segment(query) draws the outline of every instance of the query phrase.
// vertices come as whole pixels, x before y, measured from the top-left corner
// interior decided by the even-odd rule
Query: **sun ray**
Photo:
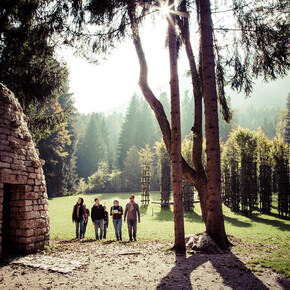
[[[174,10],[174,4],[169,5],[168,0],[160,0],[159,3],[159,7],[156,9],[158,9],[161,16],[166,18],[170,21],[173,26],[174,24],[174,22],[172,18],[172,15],[178,15],[182,17],[188,17],[189,15],[187,12],[183,12]]]

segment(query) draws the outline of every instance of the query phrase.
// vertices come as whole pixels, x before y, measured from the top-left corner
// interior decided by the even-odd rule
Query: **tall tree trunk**
[[[204,168],[202,161],[202,144],[203,140],[202,129],[202,117],[203,113],[202,108],[202,96],[203,92],[202,87],[202,82],[198,73],[194,55],[190,39],[190,35],[187,6],[187,0],[182,0],[178,10],[184,13],[184,17],[179,17],[178,23],[181,34],[183,39],[188,60],[190,69],[193,89],[194,101],[194,124],[192,128],[193,134],[193,143],[192,158],[193,164],[197,174],[198,184],[195,186],[197,190],[199,196],[202,215],[204,221],[206,224],[207,216],[207,180]]]
[[[148,70],[147,63],[139,34],[138,26],[136,22],[135,15],[135,10],[134,3],[128,7],[128,13],[130,18],[131,24],[131,28],[133,36],[133,41],[140,66],[139,85],[143,95],[153,111],[158,122],[160,127],[167,150],[171,157],[171,132],[170,125],[167,118],[162,105],[153,93],[148,83]],[[207,228],[207,219],[209,215],[204,213],[204,209],[207,210],[207,199],[206,202],[204,196],[207,196],[207,184],[201,176],[194,169],[189,166],[182,157],[182,172],[185,178],[196,187],[201,196],[201,203],[206,205],[206,206],[202,207],[202,214]],[[218,235],[212,236],[218,243]],[[214,206],[217,205],[212,203],[211,210],[214,210]],[[221,204],[217,203],[217,204],[221,209]],[[208,232],[211,236],[211,232],[212,231],[208,231]]]
[[[206,147],[207,157],[207,177],[208,181],[207,185],[208,193],[206,231],[210,236],[214,238],[221,248],[226,249],[228,248],[228,240],[225,232],[222,208],[221,191],[220,151],[218,121],[217,100],[217,96],[215,76],[215,68],[213,44],[213,33],[211,17],[210,2],[209,0],[202,0],[200,3],[201,31],[202,60],[203,88],[204,94],[205,116]]]
[[[146,59],[141,40],[137,23],[136,24],[134,5],[133,7],[133,3],[128,9],[128,13],[130,18],[131,24],[131,28],[133,36],[133,41],[139,62],[140,68],[139,81],[139,85],[144,97],[150,106],[154,113],[159,125],[163,138],[165,144],[168,152],[171,156],[171,129],[166,115],[163,107],[159,100],[155,96],[150,87],[148,83],[148,68]],[[186,161],[182,157],[182,171],[185,178],[195,186],[198,182],[196,178],[196,171],[188,165]]]
[[[172,173],[173,190],[174,208],[174,218],[175,240],[174,248],[179,251],[185,251],[184,223],[183,208],[182,176],[181,140],[180,113],[179,79],[178,77],[177,58],[177,46],[175,26],[176,24],[176,17],[171,13],[167,16],[168,20],[168,32],[169,50],[170,72],[171,105],[171,151]],[[173,10],[174,0],[169,0],[168,4]]]

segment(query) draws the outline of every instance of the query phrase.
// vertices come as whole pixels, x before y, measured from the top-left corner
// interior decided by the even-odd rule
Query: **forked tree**
[[[289,8],[288,1],[270,1],[265,3],[260,1],[249,4],[243,0],[235,0],[229,9],[236,21],[236,26],[229,28],[224,26],[214,27],[212,23],[212,14],[209,0],[199,1],[181,1],[178,8],[174,1],[165,2],[169,9],[168,19],[171,19],[173,24],[168,29],[169,52],[171,57],[171,92],[172,108],[177,110],[173,112],[175,118],[174,125],[178,130],[173,130],[168,121],[161,103],[157,100],[148,83],[148,70],[147,63],[141,40],[140,25],[147,15],[159,11],[161,1],[146,0],[140,1],[136,0],[100,1],[91,0],[83,5],[82,1],[72,1],[72,13],[74,20],[69,28],[70,36],[66,38],[66,42],[77,47],[91,61],[95,53],[107,51],[130,34],[134,44],[139,61],[140,67],[139,85],[145,98],[154,112],[159,124],[166,147],[177,169],[176,196],[176,203],[180,201],[179,187],[180,169],[180,157],[183,176],[196,187],[201,201],[202,216],[206,226],[206,230],[222,248],[226,249],[229,244],[225,233],[221,202],[220,161],[219,135],[218,124],[218,99],[226,120],[230,117],[223,89],[227,79],[233,88],[239,90],[244,89],[247,94],[251,93],[252,85],[252,78],[262,75],[266,80],[275,78],[280,75],[285,75],[289,66],[289,38],[286,34],[289,30],[289,22],[286,17],[277,18],[275,14],[276,10],[283,15],[285,9]],[[194,140],[193,169],[179,154],[178,120],[179,110],[178,103],[178,75],[176,75],[176,54],[177,45],[173,43],[176,38],[176,23],[178,23],[185,46],[189,61],[195,100]],[[196,3],[197,19],[200,37],[199,67],[196,66],[189,35],[190,27],[187,20],[194,12],[186,10]],[[215,35],[216,31],[220,31],[225,35],[231,32],[235,33],[232,38],[228,37],[234,45],[229,46],[232,50],[229,58],[225,59],[221,51],[223,47],[219,44]],[[202,125],[202,98],[204,98],[207,163],[207,175],[202,164],[202,135],[201,131]],[[180,207],[178,206],[177,214],[182,222]],[[226,75],[224,70],[228,67],[232,75]],[[176,235],[180,237],[181,229]],[[89,29],[85,28],[89,23]]]

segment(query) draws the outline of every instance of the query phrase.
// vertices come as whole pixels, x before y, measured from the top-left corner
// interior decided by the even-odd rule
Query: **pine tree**
[[[223,177],[223,193],[224,201],[225,205],[229,207],[233,212],[239,212],[240,208],[240,193],[239,170],[239,160],[238,151],[235,145],[234,141],[234,137],[235,131],[232,131],[229,136],[228,140],[226,142],[223,146],[221,157],[221,165]]]
[[[258,142],[257,137],[254,133],[249,130],[240,128],[234,132],[233,137],[239,156],[240,176],[240,196],[241,210],[244,215],[248,215],[253,213],[254,206],[257,202],[257,148]]]
[[[45,175],[48,194],[50,196],[59,196],[68,194],[68,185],[65,181],[64,178],[67,172],[63,168],[66,158],[70,158],[68,156],[67,148],[71,145],[70,135],[67,127],[67,122],[60,124],[57,130],[53,133],[47,138],[40,141],[37,146],[38,146],[41,158],[45,160],[45,164],[43,168]],[[61,110],[61,106],[57,101],[53,107],[55,111]],[[75,178],[73,177],[74,172],[70,172],[73,174],[69,177]]]
[[[127,110],[123,125],[122,124],[121,132],[119,137],[118,160],[118,165],[119,169],[124,169],[124,161],[127,155],[128,150],[138,142],[135,138],[136,138],[136,124],[138,124],[139,118],[140,102],[139,98],[135,93],[131,99],[129,106]]]
[[[125,159],[124,164],[124,169],[123,174],[125,189],[126,190],[130,192],[140,192],[141,186],[140,180],[141,178],[141,167],[139,159],[139,152],[136,146],[132,146],[129,150]]]
[[[70,139],[70,143],[66,145],[65,149],[67,153],[67,157],[64,157],[62,163],[62,169],[63,175],[62,179],[63,187],[63,191],[62,195],[72,195],[76,193],[77,187],[78,176],[76,171],[77,159],[76,155],[77,145],[77,140],[76,117],[75,110],[71,113],[67,123],[67,128]],[[71,94],[65,94],[60,97],[60,101],[63,106],[73,106],[74,102]]]
[[[59,30],[58,24],[61,18],[55,16],[54,12],[42,9],[49,1],[46,0],[42,1],[0,1],[0,82],[4,83],[17,97],[25,113],[30,119],[28,125],[36,143],[40,140],[48,137],[62,123],[66,120],[69,114],[69,110],[65,111],[60,111],[56,114],[50,114],[50,103],[56,101],[59,96],[67,92],[66,84],[68,79],[68,71],[65,64],[60,62],[53,56],[55,45],[49,40],[53,33]]]
[[[147,143],[149,146],[153,146],[154,142],[156,141],[155,128],[156,121],[153,117],[152,111],[146,101],[142,99],[140,102],[140,106],[138,120],[138,124],[135,125],[135,134],[136,134],[135,138],[136,142],[137,143],[133,144],[139,147],[144,147]]]
[[[258,145],[257,149],[258,153],[258,172],[259,204],[259,208],[261,213],[270,214],[271,210],[272,196],[272,178],[271,157],[269,153],[271,150],[271,144],[265,135],[261,128],[259,128],[257,133]]]
[[[290,203],[289,168],[290,152],[290,148],[289,144],[285,144],[282,138],[275,137],[272,142],[272,147],[271,154],[273,162],[273,173],[276,177],[276,183],[278,195],[278,211],[279,217],[290,217]]]
[[[99,162],[107,160],[107,149],[102,137],[100,127],[100,116],[94,112],[91,116],[90,121],[86,129],[85,135],[78,147],[79,147],[81,154],[77,157],[79,158],[78,163],[78,167],[79,177],[87,178],[91,175],[98,170],[98,166]]]

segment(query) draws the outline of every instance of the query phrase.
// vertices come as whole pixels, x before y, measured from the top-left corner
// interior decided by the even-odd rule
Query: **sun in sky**
[[[173,4],[170,6],[169,7],[168,1],[159,1],[160,6],[158,7],[159,13],[163,16],[167,16],[170,12],[172,8]]]

